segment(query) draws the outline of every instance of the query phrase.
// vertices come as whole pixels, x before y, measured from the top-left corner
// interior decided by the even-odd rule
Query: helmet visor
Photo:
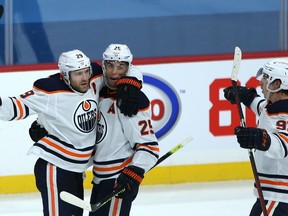
[[[263,68],[261,68],[257,71],[256,75],[256,79],[260,81],[263,79],[266,80],[269,78],[269,75],[264,72]]]
[[[260,81],[263,77],[263,68],[261,68],[257,71],[256,75],[256,79]]]

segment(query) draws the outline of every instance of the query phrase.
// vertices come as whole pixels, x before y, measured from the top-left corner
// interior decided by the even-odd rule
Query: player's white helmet
[[[62,53],[59,58],[58,65],[60,72],[61,73],[66,84],[70,86],[70,76],[69,72],[78,70],[83,69],[89,67],[90,69],[90,74],[92,74],[92,70],[90,62],[90,59],[81,51],[77,49],[71,51],[65,52]]]
[[[133,56],[129,48],[126,44],[110,44],[106,49],[103,54],[103,58],[102,65],[104,74],[104,76],[106,72],[105,67],[105,61],[116,61],[127,62],[129,65],[130,66],[133,59]]]
[[[110,44],[104,52],[103,55],[103,60],[118,61],[128,62],[129,64],[130,65],[133,59],[133,56],[128,46],[124,44]]]
[[[284,90],[288,90],[288,59],[276,59],[270,61],[263,66],[263,68],[260,68],[256,75],[257,79],[262,79],[263,76],[266,76],[267,82],[268,80],[267,86],[267,90],[271,91],[272,92],[276,92],[282,89]],[[269,89],[269,84],[275,80],[277,79],[281,80],[281,84],[279,88],[275,90],[273,90]]]

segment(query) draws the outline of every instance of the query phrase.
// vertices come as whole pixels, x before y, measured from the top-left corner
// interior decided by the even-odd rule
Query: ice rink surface
[[[133,216],[186,216],[242,216],[248,216],[250,209],[255,201],[255,198],[252,192],[253,186],[252,180],[248,180],[246,181],[233,181],[206,183],[196,183],[169,185],[145,186],[141,186],[139,194],[135,201],[130,215]],[[42,206],[39,192],[26,194],[0,195],[0,216],[42,216]],[[89,201],[90,191],[86,189],[85,194],[85,200]],[[88,212],[84,210],[84,216],[88,216]]]

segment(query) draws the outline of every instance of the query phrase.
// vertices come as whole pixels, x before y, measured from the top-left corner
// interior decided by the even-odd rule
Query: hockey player
[[[126,45],[118,44],[110,44],[103,54],[103,62],[102,64],[104,76],[107,86],[102,89],[100,93],[98,122],[97,141],[94,158],[93,175],[93,186],[90,203],[96,203],[112,192],[116,187],[124,187],[125,191],[114,198],[95,212],[90,213],[90,216],[106,216],[110,215],[121,216],[128,216],[131,208],[132,202],[136,197],[138,192],[139,186],[146,172],[156,164],[159,154],[158,144],[151,122],[150,101],[142,91],[139,97],[139,111],[136,116],[130,117],[124,116],[117,107],[116,102],[116,83],[123,82],[120,79],[126,75],[129,70],[140,70],[131,64],[133,57],[129,49]]]
[[[238,92],[240,101],[252,110],[259,118],[257,128],[249,127],[235,127],[235,134],[240,147],[247,149],[255,149],[255,161],[268,215],[271,216],[281,216],[288,215],[288,135],[287,131],[288,127],[288,59],[276,59],[267,63],[257,72],[257,77],[260,81],[262,92],[265,98],[259,96],[254,88],[238,87]],[[257,199],[250,213],[250,216],[263,216],[259,198]],[[232,103],[236,103],[233,88],[229,87],[224,90],[224,97]],[[254,185],[254,192],[257,197],[259,196]]]
[[[83,199],[83,173],[88,167],[92,165],[92,157],[95,145],[99,94],[101,89],[105,84],[101,66],[95,64],[92,72],[89,58],[84,53],[79,50],[74,50],[65,52],[60,55],[58,64],[60,72],[49,77],[35,81],[33,89],[17,97],[0,98],[0,119],[9,121],[24,119],[30,115],[34,114],[38,114],[38,123],[35,122],[32,124],[39,124],[46,129],[40,140],[36,140],[35,144],[31,148],[28,153],[39,157],[35,165],[34,172],[36,180],[36,185],[41,194],[43,206],[43,211],[45,216],[70,215],[79,216],[83,214],[83,210],[79,208],[66,203],[60,199],[59,194],[62,191],[67,191]],[[129,77],[126,77],[121,86],[118,86],[120,93],[122,88],[129,91],[130,87]],[[126,95],[121,102],[122,111],[127,114],[125,104],[130,102]],[[135,84],[137,79],[132,79]],[[139,73],[140,78],[143,75]]]

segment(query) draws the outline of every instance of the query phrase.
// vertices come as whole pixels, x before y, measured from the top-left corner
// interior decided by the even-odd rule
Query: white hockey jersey
[[[266,151],[255,150],[255,159],[257,170],[259,177],[264,198],[266,200],[280,201],[281,202],[288,203],[288,131],[288,100],[281,100],[276,102],[272,104],[268,104],[263,98],[256,97],[252,103],[251,108],[255,114],[259,116],[258,123],[258,127],[261,128],[266,129],[271,138],[271,144],[270,148]],[[255,195],[258,196],[257,190],[255,186],[254,191]]]
[[[157,139],[155,136],[151,122],[150,102],[144,93],[141,94],[141,104],[138,114],[132,117],[124,116],[116,106],[115,92],[104,86],[100,93],[99,109],[96,151],[94,157],[94,161],[93,172],[94,176],[93,181],[96,184],[105,179],[117,178],[123,168],[129,165],[133,165],[142,168],[147,172],[155,165],[159,156],[159,149]]]
[[[71,90],[65,83],[59,73],[46,78],[37,80],[34,84],[33,89],[17,97],[2,98],[2,106],[0,106],[0,119],[10,121],[23,119],[32,114],[38,114],[38,122],[47,130],[49,134],[34,144],[27,154],[33,154],[63,169],[76,172],[82,172],[92,165],[92,161],[96,139],[96,130],[99,93],[104,84],[102,70],[100,66],[93,69],[93,74],[90,83],[90,89],[85,93],[77,93]]]

